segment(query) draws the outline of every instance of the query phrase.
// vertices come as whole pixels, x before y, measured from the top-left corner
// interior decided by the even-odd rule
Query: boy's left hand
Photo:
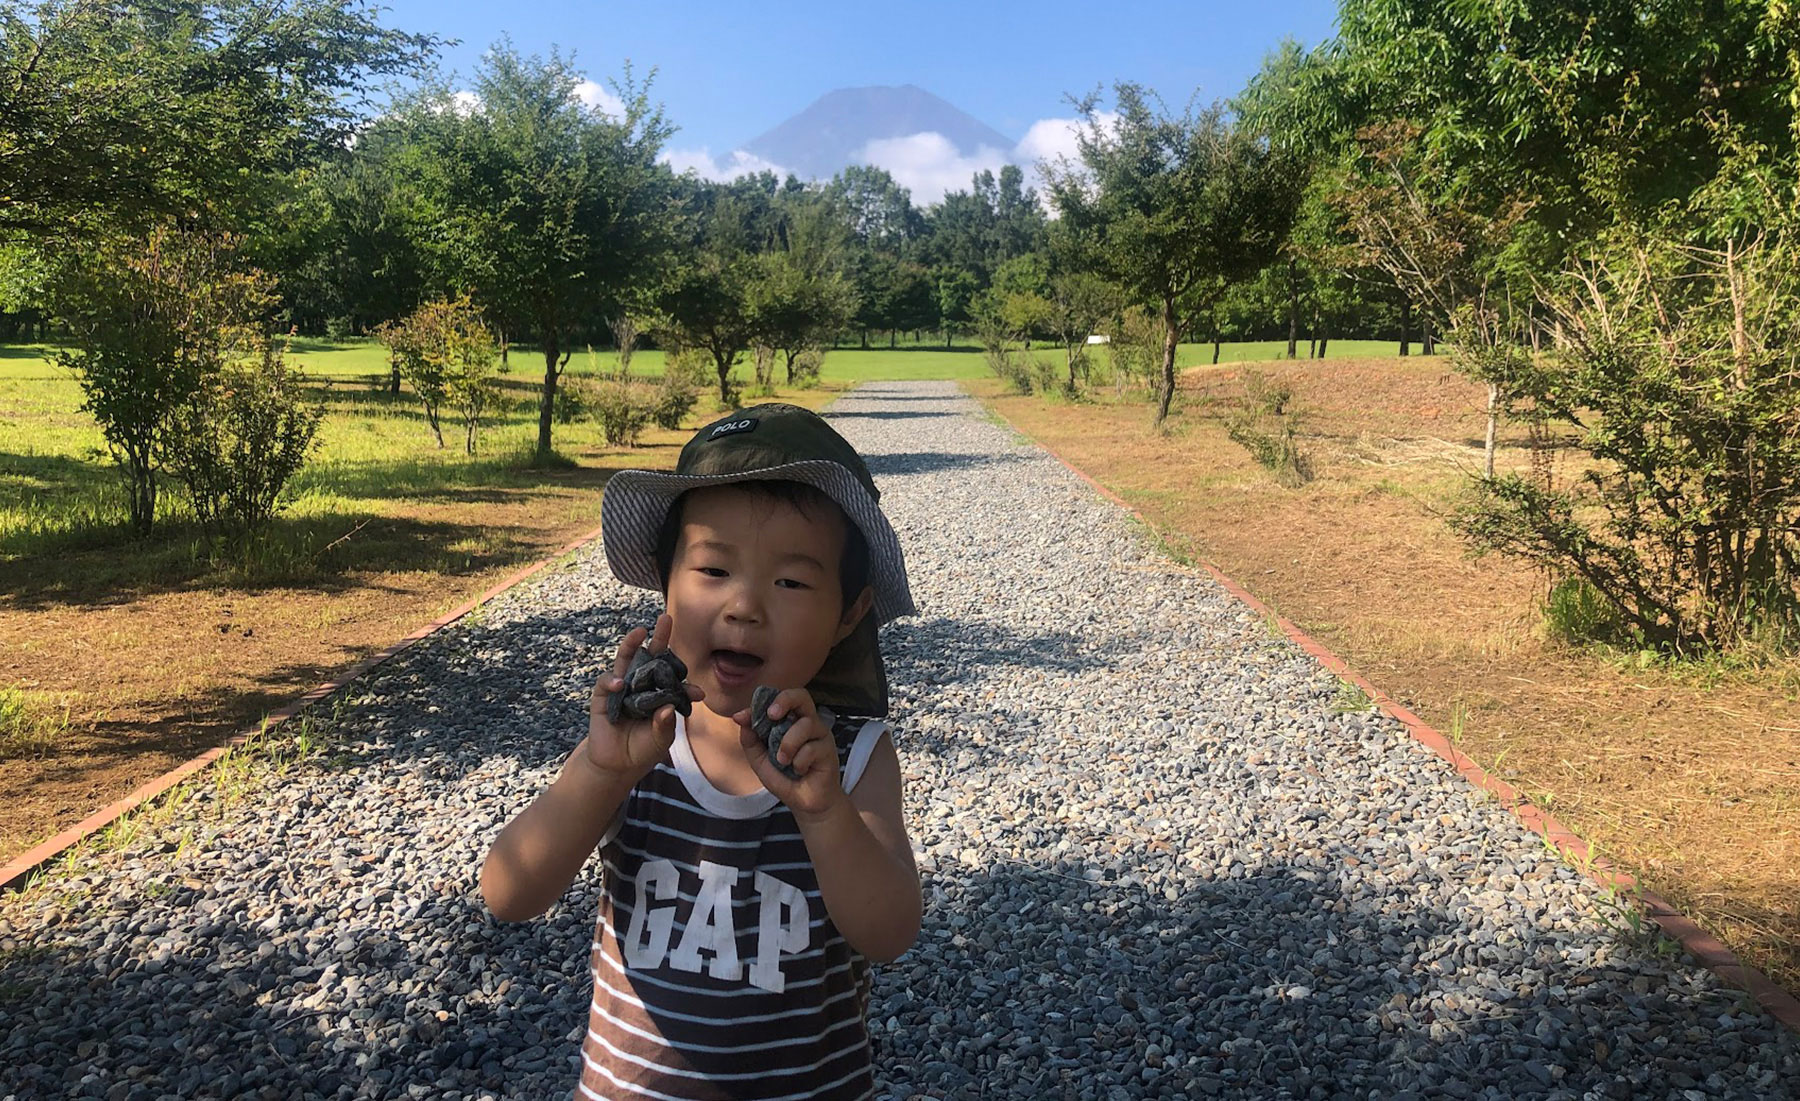
[[[770,761],[766,747],[751,726],[749,708],[732,715],[740,727],[740,739],[747,761],[765,786],[797,816],[822,815],[847,796],[841,786],[836,743],[828,726],[819,717],[817,708],[808,691],[796,688],[781,691],[769,706],[769,715],[778,721],[793,715],[800,716],[779,745],[778,758],[798,773],[798,779],[789,779]]]

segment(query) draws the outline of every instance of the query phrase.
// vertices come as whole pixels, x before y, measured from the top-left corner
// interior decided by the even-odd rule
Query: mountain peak
[[[873,86],[837,89],[823,94],[806,109],[741,146],[746,152],[803,177],[817,179],[831,177],[848,165],[861,162],[863,152],[871,142],[933,132],[942,136],[964,156],[972,156],[982,147],[1006,154],[1015,146],[1012,139],[916,84]]]

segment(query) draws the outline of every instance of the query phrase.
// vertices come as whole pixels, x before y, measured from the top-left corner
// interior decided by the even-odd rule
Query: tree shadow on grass
[[[248,591],[295,589],[327,594],[366,589],[374,584],[363,574],[420,570],[459,576],[523,562],[543,553],[543,547],[486,524],[420,520],[352,510],[323,516],[277,518],[269,542],[278,549],[250,574],[218,567],[208,559],[201,531],[193,525],[166,525],[148,541],[138,541],[122,530],[113,542],[0,561],[0,607],[22,612],[113,606],[167,593],[224,589]]]

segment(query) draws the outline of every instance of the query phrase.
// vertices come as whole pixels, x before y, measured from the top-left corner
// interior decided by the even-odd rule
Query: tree
[[[177,215],[240,227],[265,204],[265,190],[294,168],[339,150],[366,116],[361,90],[370,76],[411,73],[435,51],[438,39],[382,28],[373,9],[355,0],[225,0],[215,3],[180,0],[150,6],[118,0],[8,0],[0,6],[0,67],[8,76],[0,85],[0,230],[60,235],[107,220],[142,232],[158,218]]]
[[[970,321],[970,310],[978,285],[974,275],[964,269],[946,265],[933,269],[934,295],[938,325],[944,337],[946,350],[951,348],[953,329]]]
[[[127,483],[130,523],[138,536],[151,533],[157,493],[156,474],[165,457],[181,409],[257,336],[256,326],[274,305],[268,276],[238,264],[239,238],[180,231],[161,225],[142,242],[119,236],[106,237],[67,259],[54,278],[50,297],[70,332],[70,346],[58,354],[58,362],[75,373],[83,394],[83,410],[93,415]]]
[[[1067,391],[1074,395],[1078,390],[1078,372],[1086,364],[1086,341],[1102,321],[1115,315],[1119,308],[1118,297],[1114,289],[1098,276],[1086,271],[1065,271],[1051,277],[1046,323],[1066,349]]]
[[[734,405],[738,396],[730,375],[741,354],[752,346],[760,334],[756,300],[759,269],[764,263],[757,253],[763,212],[756,198],[728,185],[682,178],[689,236],[679,251],[683,259],[676,273],[666,284],[659,306],[681,347],[701,349],[712,359],[722,404]]]
[[[628,69],[618,88],[623,105],[619,118],[585,105],[575,94],[579,75],[568,60],[553,52],[549,60],[522,57],[504,41],[489,51],[475,80],[478,102],[464,112],[443,87],[431,90],[413,109],[432,116],[419,131],[434,146],[418,165],[443,221],[439,260],[507,332],[530,331],[541,347],[545,364],[539,411],[538,458],[549,458],[557,383],[580,330],[600,328],[643,283],[654,284],[675,232],[671,173],[656,159],[672,128],[648,97],[648,81],[635,83]]]
[[[441,410],[446,403],[460,410],[464,419],[466,453],[474,454],[482,414],[494,398],[493,372],[496,346],[491,332],[481,320],[480,312],[467,297],[431,300],[406,317],[379,327],[378,335],[388,345],[399,374],[412,386],[440,449],[445,446],[441,425]]]
[[[1197,317],[1205,316],[1232,282],[1245,278],[1267,264],[1288,232],[1298,195],[1296,176],[1284,155],[1246,127],[1234,125],[1219,105],[1173,117],[1153,106],[1146,92],[1133,83],[1115,85],[1117,121],[1110,126],[1100,118],[1097,93],[1076,104],[1085,123],[1077,134],[1081,162],[1050,171],[1051,199],[1094,270],[1142,302],[1159,306],[1165,335],[1157,424],[1166,419],[1174,391],[1174,361],[1178,345]]]

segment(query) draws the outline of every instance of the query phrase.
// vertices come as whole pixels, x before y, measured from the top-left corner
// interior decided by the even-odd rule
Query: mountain
[[[884,86],[838,89],[823,95],[804,110],[740,147],[746,151],[805,178],[829,178],[851,163],[860,163],[859,154],[871,141],[905,137],[924,132],[936,132],[948,140],[962,156],[970,156],[983,146],[1005,153],[1013,150],[1014,141],[930,92],[911,84],[897,87]]]

